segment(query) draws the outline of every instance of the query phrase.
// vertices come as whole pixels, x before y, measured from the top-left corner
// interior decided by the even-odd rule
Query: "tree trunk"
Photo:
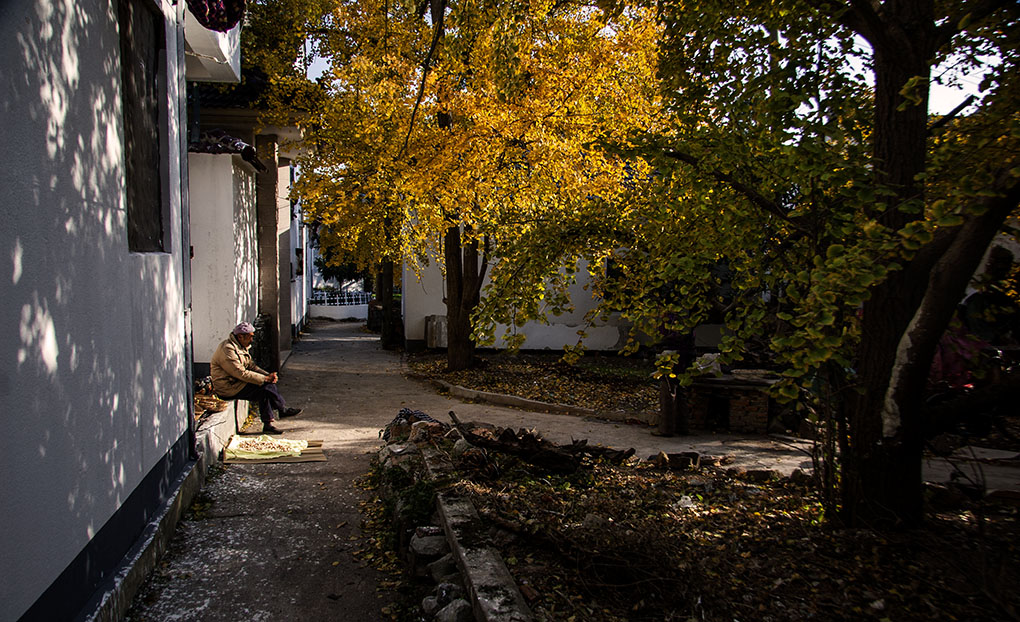
[[[471,239],[467,244],[463,244],[460,226],[453,226],[448,229],[444,237],[444,254],[446,269],[447,290],[446,295],[447,317],[447,364],[450,371],[465,370],[473,364],[475,345],[471,337],[472,330],[471,314],[480,301],[480,290],[486,268],[485,257],[479,258],[479,245],[477,239]]]
[[[381,265],[381,269],[378,281],[379,283],[378,294],[382,307],[381,342],[383,349],[393,349],[399,346],[397,336],[399,332],[395,324],[398,318],[395,309],[393,294],[393,286],[394,266],[392,260],[384,260]]]
[[[857,360],[861,392],[852,392],[847,404],[851,450],[843,458],[843,519],[849,526],[915,525],[922,519],[921,476],[922,440],[915,416],[924,385],[915,381],[922,369],[926,376],[938,337],[930,344],[920,344],[914,360],[897,360],[902,340],[925,295],[929,266],[912,261],[904,270],[892,273],[886,282],[874,289],[863,310],[862,338]],[[879,207],[879,220],[896,230],[919,215],[898,208],[909,201],[923,201],[923,188],[916,180],[925,169],[927,130],[927,98],[930,50],[934,40],[934,17],[930,1],[890,4],[880,31],[869,33],[874,52],[875,83],[874,158],[876,184],[893,191]],[[900,92],[910,80],[921,78],[917,93],[923,97],[921,103],[906,103]],[[899,369],[909,380],[894,388],[890,380]]]
[[[1020,198],[1020,188],[1004,171],[992,187],[1001,195],[975,199],[968,220],[959,227],[937,231],[936,238],[916,253],[903,268],[875,289],[863,309],[861,342],[857,361],[859,392],[851,392],[847,402],[848,450],[843,456],[842,491],[844,523],[854,526],[914,526],[922,521],[922,452],[926,425],[921,416],[926,383],[935,349],[984,254]],[[879,207],[878,219],[895,231],[921,216],[921,209],[900,210],[909,200],[923,204],[923,186],[917,181],[926,168],[929,61],[935,55],[935,21],[932,0],[884,3],[881,28],[867,32],[874,49],[875,87],[874,159],[876,184],[892,191]],[[919,103],[906,102],[901,92],[910,80],[918,81]]]
[[[678,388],[675,381],[671,382],[669,378],[664,376],[659,380],[659,419],[656,433],[660,436],[668,437],[672,436],[676,433],[678,412],[677,397],[677,392]]]
[[[660,413],[657,434],[663,436],[671,436],[675,434],[686,435],[690,434],[690,390],[680,386],[678,382],[667,375],[660,378]],[[679,338],[671,338],[669,345],[675,346],[680,358],[672,371],[678,375],[686,371],[694,361],[696,357],[693,331]]]

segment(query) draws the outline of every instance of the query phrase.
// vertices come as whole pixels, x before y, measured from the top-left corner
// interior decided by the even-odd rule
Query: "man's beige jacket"
[[[229,338],[220,343],[212,357],[210,365],[210,371],[214,392],[222,398],[230,398],[238,394],[246,384],[263,385],[268,379],[268,372],[258,367],[254,362],[247,348],[243,347],[232,333]]]

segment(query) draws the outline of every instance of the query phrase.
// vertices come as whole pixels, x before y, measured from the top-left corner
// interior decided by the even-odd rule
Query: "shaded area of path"
[[[369,494],[354,484],[367,470],[379,444],[378,431],[396,415],[395,407],[378,402],[383,386],[365,387],[365,378],[399,377],[399,358],[378,350],[378,337],[362,333],[358,325],[318,324],[296,346],[281,373],[279,386],[289,405],[305,409],[300,416],[277,423],[286,438],[323,439],[327,462],[279,464],[225,465],[211,476],[193,506],[199,510],[180,524],[161,563],[137,595],[126,619],[132,622],[314,620],[389,620],[380,609],[394,599],[379,585],[384,576],[369,565],[356,560],[355,553],[367,545],[361,530],[360,504]],[[232,429],[233,421],[221,420]]]

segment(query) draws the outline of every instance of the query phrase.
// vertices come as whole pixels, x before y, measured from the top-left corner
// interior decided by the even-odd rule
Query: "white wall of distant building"
[[[584,342],[588,349],[608,351],[620,349],[626,337],[626,328],[614,321],[595,323],[589,327],[584,319],[587,312],[595,307],[597,302],[586,287],[588,281],[586,264],[582,262],[579,266],[577,282],[570,286],[569,295],[575,310],[557,316],[549,314],[548,324],[529,322],[515,329],[516,333],[524,334],[527,338],[522,348],[538,350],[562,350],[565,345],[575,345],[579,338],[578,331],[584,331],[587,335]],[[431,261],[429,266],[423,267],[420,279],[409,266],[404,265],[402,279],[402,310],[404,321],[405,340],[411,343],[441,345],[428,337],[429,323],[446,317],[444,277],[437,261]],[[508,326],[497,325],[495,331],[497,339],[494,348],[506,348],[505,336]]]
[[[239,321],[254,321],[258,310],[258,255],[254,168],[236,155],[193,153],[189,155],[189,182],[191,201],[191,243],[195,253],[192,261],[194,360],[199,363],[208,363],[218,345]]]

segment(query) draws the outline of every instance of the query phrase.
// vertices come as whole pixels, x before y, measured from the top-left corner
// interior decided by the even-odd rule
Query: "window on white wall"
[[[137,252],[164,252],[168,247],[167,235],[168,209],[163,200],[164,156],[163,119],[165,107],[166,53],[165,29],[162,16],[150,0],[120,0],[118,8],[121,56],[128,240],[129,250]]]

